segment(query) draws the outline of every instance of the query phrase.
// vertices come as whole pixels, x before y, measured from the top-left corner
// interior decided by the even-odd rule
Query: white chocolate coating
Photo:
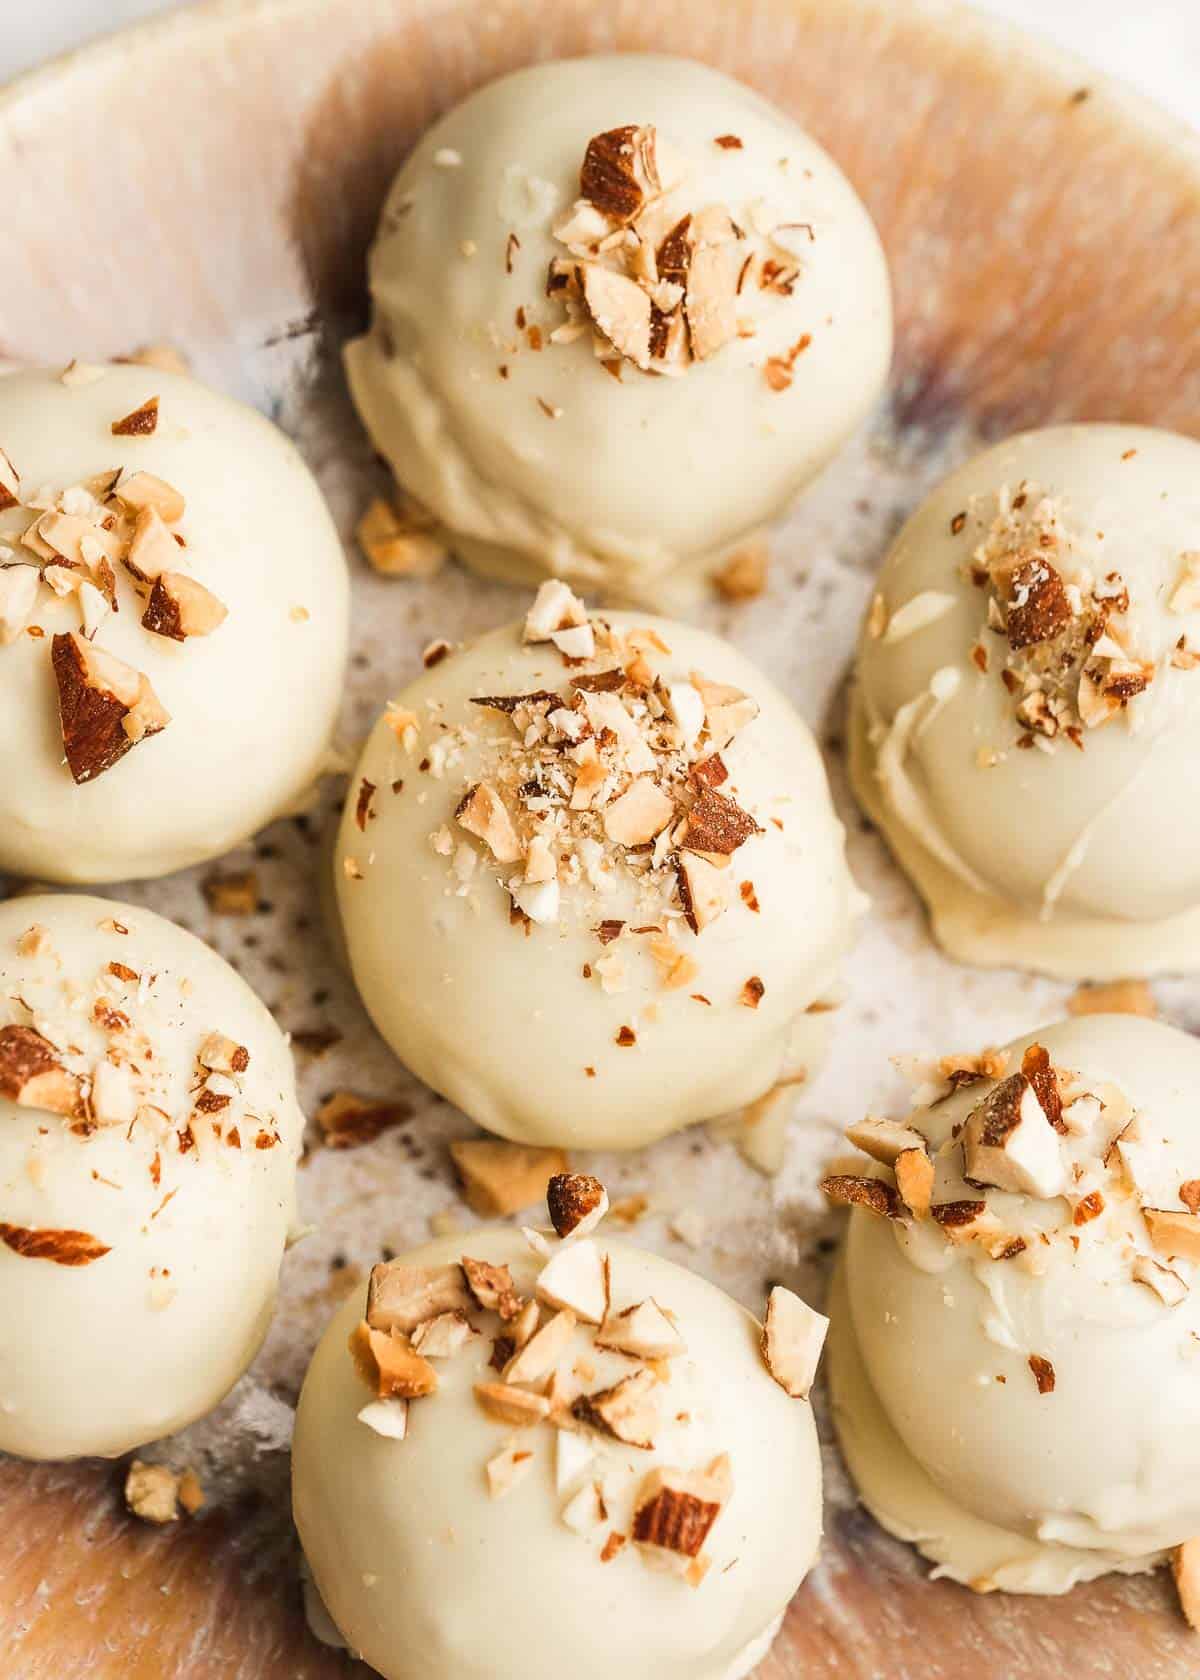
[[[1070,1158],[1084,1168],[1070,1201],[1097,1188],[1106,1200],[1100,1216],[1077,1225],[1064,1198],[1047,1201],[991,1190],[984,1197],[1007,1231],[1023,1232],[1031,1243],[1025,1255],[993,1260],[978,1243],[950,1244],[928,1222],[911,1228],[858,1211],[853,1213],[834,1308],[835,1327],[830,1370],[838,1435],[863,1500],[882,1524],[938,1563],[938,1573],[981,1588],[1052,1594],[1105,1572],[1151,1569],[1174,1546],[1200,1532],[1200,1448],[1194,1424],[1200,1402],[1200,1294],[1195,1263],[1169,1262],[1190,1289],[1175,1306],[1132,1277],[1132,1265],[1156,1254],[1120,1176],[1099,1164],[1125,1095],[1138,1118],[1149,1204],[1182,1210],[1177,1187],[1200,1174],[1200,1137],[1191,1100],[1200,1072],[1200,1045],[1182,1032],[1132,1016],[1093,1016],[1058,1025],[1016,1042],[1009,1067],[1018,1068],[1025,1046],[1035,1041],[1112,1103],[1091,1136],[1064,1139]],[[976,1085],[912,1117],[936,1148],[946,1142],[988,1086]],[[957,1173],[958,1145],[938,1158],[936,1201],[978,1195]],[[1054,1391],[1042,1394],[1027,1362],[1031,1355],[1050,1361]]]
[[[146,910],[92,897],[45,894],[0,904],[0,1026],[32,1024],[57,1046],[70,1045],[66,1066],[89,1075],[113,1047],[142,1071],[139,1085],[165,1118],[98,1126],[85,1136],[67,1118],[0,1097],[0,1222],[4,1229],[82,1231],[110,1250],[86,1265],[67,1265],[17,1252],[7,1237],[0,1244],[0,1450],[40,1459],[120,1454],[179,1429],[215,1406],[251,1362],[269,1324],[284,1242],[293,1224],[295,1169],[303,1128],[287,1041],[262,1004],[230,967],[198,939]],[[246,1048],[251,1058],[227,1109],[205,1120],[192,1111],[198,1089],[197,1051],[214,1030]],[[127,1033],[106,1031],[92,1017],[97,998],[128,1017]],[[44,947],[35,955],[18,955],[17,942],[32,926],[45,929]],[[106,972],[111,961],[137,972],[141,981],[128,982]],[[115,919],[129,930],[124,935],[102,925]]]
[[[462,557],[480,569],[531,582],[551,572],[622,597],[659,602],[671,572],[697,573],[723,551],[777,515],[835,454],[881,393],[891,354],[890,290],[883,252],[864,206],[829,156],[787,116],[735,81],[693,61],[637,55],[598,56],[531,67],[487,85],[440,120],[422,140],[394,183],[370,260],[373,330],[346,350],[351,392],[372,439],[402,482],[453,534]],[[668,200],[680,213],[721,202],[749,228],[751,206],[770,207],[771,221],[810,224],[815,237],[802,250],[802,273],[790,296],[756,290],[738,298],[739,316],[756,329],[678,377],[658,377],[624,365],[620,384],[600,365],[589,336],[531,351],[514,323],[517,310],[547,335],[564,317],[545,295],[548,264],[566,251],[551,235],[579,194],[579,168],[591,137],[625,124],[654,125],[689,171]],[[788,389],[772,390],[762,369],[810,333]],[[741,149],[719,147],[718,135],[740,137]],[[509,233],[521,241],[505,272]]]
[[[386,1440],[357,1419],[369,1395],[347,1351],[347,1338],[363,1311],[360,1298],[344,1304],[318,1347],[300,1398],[293,1452],[294,1512],[309,1566],[325,1604],[347,1643],[388,1680],[552,1680],[567,1668],[581,1680],[731,1680],[759,1650],[816,1556],[820,1527],[820,1456],[810,1406],[786,1397],[762,1365],[756,1321],[714,1286],[668,1260],[599,1238],[612,1256],[615,1300],[652,1297],[675,1313],[688,1351],[670,1362],[669,1407],[650,1451],[588,1435],[599,1455],[579,1478],[602,1477],[609,1520],[586,1535],[570,1531],[559,1514],[570,1494],[556,1492],[557,1431],[547,1422],[517,1433],[486,1416],[473,1396],[473,1383],[496,1378],[489,1361],[495,1324],[451,1359],[436,1361],[441,1386],[434,1396],[410,1403],[407,1439]],[[721,1453],[730,1455],[733,1492],[706,1541],[712,1564],[698,1588],[647,1564],[632,1543],[605,1565],[599,1555],[610,1532],[628,1533],[637,1487],[654,1467],[701,1468]],[[408,1258],[417,1264],[446,1264],[466,1254],[509,1265],[519,1290],[531,1290],[537,1266],[517,1232],[493,1228],[429,1246]],[[525,1478],[502,1498],[490,1499],[484,1466],[513,1439],[535,1457]],[[595,1362],[597,1386],[629,1374],[629,1360],[591,1349],[591,1333],[579,1329],[573,1342]]]
[[[1195,968],[1200,960],[1200,859],[1191,838],[1200,810],[1200,670],[1173,663],[1181,635],[1188,651],[1200,649],[1200,609],[1172,606],[1187,554],[1200,548],[1200,443],[1177,435],[1138,427],[1081,424],[1022,434],[978,456],[944,482],[907,523],[885,564],[878,584],[887,616],[921,597],[931,616],[905,634],[863,632],[852,726],[852,766],[857,793],[930,906],[935,936],[960,961],[1033,968],[1066,978],[1102,978]],[[1022,732],[1000,674],[1007,646],[1004,636],[983,629],[985,596],[961,571],[984,533],[1002,486],[1014,494],[1028,480],[1059,506],[1065,547],[1051,557],[1068,578],[1084,568],[1100,579],[1115,569],[1128,587],[1131,608],[1120,623],[1137,655],[1154,663],[1154,679],[1121,716],[1081,732],[1082,751],[1061,738],[1047,751],[1015,747]],[[988,652],[989,670],[980,672],[970,658],[977,642]],[[1000,761],[983,766],[979,756],[999,749]]]
[[[635,1148],[697,1121],[752,1103],[781,1079],[812,1071],[824,1051],[831,1015],[808,1008],[829,996],[862,899],[844,863],[842,835],[813,738],[783,696],[730,645],[694,627],[617,613],[605,620],[618,630],[652,626],[671,649],[663,658],[669,680],[697,671],[752,695],[762,710],[722,754],[739,800],[763,828],[732,855],[730,909],[696,937],[675,910],[671,922],[640,904],[636,888],[619,874],[597,891],[585,878],[564,887],[558,923],[523,928],[511,925],[509,896],[476,842],[458,828],[453,817],[466,785],[478,780],[490,744],[513,734],[506,716],[470,705],[470,697],[569,689],[570,671],[552,645],[522,643],[518,624],[492,633],[454,653],[403,690],[398,702],[428,721],[409,752],[384,719],[375,726],[350,787],[335,861],[337,895],[354,977],[370,1015],[394,1050],[427,1083],[489,1130],[528,1143]],[[644,939],[630,931],[643,924],[669,925],[680,950],[699,967],[686,986],[667,989]],[[481,864],[467,887],[453,873],[454,858],[436,854],[431,837],[444,827],[479,851]],[[418,767],[447,728],[470,732],[441,775]],[[374,818],[359,830],[356,792],[366,778],[377,788]],[[609,991],[596,964],[618,953],[624,970],[624,988]],[[594,929],[607,918],[625,919],[626,931],[616,944],[602,947]],[[766,989],[756,1009],[741,1003],[742,988],[752,976]],[[751,881],[759,909],[752,910],[736,890]],[[636,1045],[617,1043],[622,1026],[636,1032]]]
[[[343,551],[318,488],[293,445],[261,415],[192,379],[143,366],[111,366],[95,382],[66,386],[56,370],[23,371],[0,377],[0,443],[20,474],[22,493],[58,492],[117,465],[158,475],[186,498],[180,567],[214,593],[229,611],[215,632],[179,643],[141,627],[144,604],[120,563],[116,568],[118,609],[101,624],[95,645],[146,675],[171,721],[94,780],[77,786],[65,764],[49,638],[81,627],[77,595],[59,598],[43,586],[30,620],[46,633],[38,640],[23,631],[0,651],[0,869],[48,880],[84,883],[158,876],[222,854],[296,803],[324,767],[341,691],[347,637],[348,583]],[[160,397],[159,425],[150,437],[113,437],[110,426],[154,394]],[[0,515],[0,542],[11,544],[35,516],[22,508]],[[34,558],[16,548],[11,559]]]

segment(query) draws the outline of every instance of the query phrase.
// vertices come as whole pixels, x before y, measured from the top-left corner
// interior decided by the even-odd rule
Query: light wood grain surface
[[[79,57],[0,98],[0,170],[5,183],[5,255],[0,267],[0,355],[63,361],[163,338],[186,346],[203,375],[266,406],[297,434],[347,529],[376,471],[339,385],[334,342],[362,307],[363,257],[381,198],[398,160],[431,117],[479,81],[537,56],[616,47],[686,51],[746,78],[807,123],[847,169],[879,222],[893,266],[900,338],[889,410],[782,535],[769,600],[715,621],[761,656],[824,735],[840,797],[837,693],[857,614],[884,541],[934,472],[980,434],[1071,416],[1153,421],[1200,433],[1200,162],[1187,136],[1134,101],[952,8],[854,0],[617,0],[603,11],[583,0],[504,0],[485,9],[462,0],[227,0]],[[287,1506],[287,1429],[307,1353],[333,1303],[384,1247],[423,1237],[430,1213],[451,1203],[442,1141],[465,1123],[406,1079],[370,1032],[325,940],[315,904],[320,820],[273,830],[252,854],[270,910],[244,928],[207,919],[195,875],[128,894],[188,922],[238,962],[290,1029],[334,1022],[344,1041],[326,1060],[301,1059],[307,1100],[342,1082],[410,1103],[414,1122],[354,1155],[315,1154],[301,1178],[322,1233],[287,1261],[281,1315],[256,1369],[215,1418],[156,1455],[200,1464],[212,1500],[202,1516],[158,1533],[123,1514],[120,1465],[35,1467],[0,1460],[0,1674],[11,1680],[313,1680],[352,1672],[350,1661],[315,1645],[304,1628]],[[708,1137],[670,1140],[641,1161],[603,1164],[616,1186],[693,1195],[714,1207],[714,1243],[690,1260],[753,1302],[770,1274],[820,1297],[834,1223],[811,1195],[815,1159],[878,1092],[886,1051],[1005,1036],[1060,1009],[1062,989],[1014,976],[961,976],[932,951],[909,891],[849,812],[855,868],[870,881],[877,914],[858,957],[832,1069],[802,1111],[805,1131],[780,1182],[766,1187]],[[1200,1670],[1200,1643],[1185,1631],[1164,1580],[1103,1582],[1059,1600],[980,1598],[938,1583],[855,1507],[831,1445],[824,1561],[796,1600],[763,1680],[956,1680],[1070,1674],[1176,1680]],[[449,573],[428,587],[387,585],[355,569],[359,654],[343,721],[353,738],[427,639],[480,628],[518,611],[514,596]],[[1200,995],[1182,986],[1160,990],[1175,1020],[1200,1018]],[[650,1220],[647,1241],[683,1256]]]

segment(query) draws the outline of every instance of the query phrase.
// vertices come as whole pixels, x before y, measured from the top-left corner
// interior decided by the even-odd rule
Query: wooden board
[[[181,343],[203,375],[270,408],[300,439],[346,532],[379,477],[339,382],[335,342],[362,306],[362,260],[383,192],[400,157],[431,117],[479,81],[536,56],[619,47],[691,52],[744,77],[797,114],[840,159],[878,219],[893,267],[900,336],[890,407],[781,532],[766,599],[705,615],[760,658],[819,729],[875,913],[852,966],[832,1067],[798,1105],[799,1125],[784,1175],[768,1186],[707,1134],[670,1140],[635,1160],[588,1159],[619,1192],[647,1191],[651,1207],[635,1234],[758,1303],[765,1280],[779,1276],[819,1300],[836,1223],[812,1194],[817,1164],[847,1122],[895,1097],[885,1058],[895,1049],[962,1049],[1054,1017],[1065,989],[1019,976],[962,974],[933,951],[912,894],[847,803],[840,761],[840,682],[873,569],[897,522],[935,475],[983,435],[1069,416],[1151,421],[1200,432],[1200,166],[1194,142],[1142,104],[998,27],[950,7],[865,0],[624,0],[505,0],[485,8],[464,0],[223,0],[86,51],[0,97],[0,168],[5,185],[5,260],[0,266],[0,355],[55,361],[123,352],[150,339]],[[326,1680],[355,1666],[312,1642],[304,1626],[287,1505],[287,1430],[307,1356],[332,1305],[382,1251],[424,1238],[430,1215],[456,1206],[443,1146],[466,1122],[418,1088],[373,1035],[327,944],[317,903],[324,815],[278,826],[236,859],[257,869],[265,910],[242,924],[208,916],[195,872],[125,894],[185,921],[237,962],[290,1030],[334,1027],[342,1041],[324,1057],[300,1057],[307,1104],[340,1083],[408,1105],[411,1122],[356,1153],[314,1152],[302,1173],[303,1205],[321,1231],[287,1259],[279,1317],[256,1368],[214,1417],[151,1455],[198,1466],[211,1499],[202,1517],[159,1533],[123,1514],[120,1465],[34,1467],[0,1460],[0,1673],[13,1680]],[[1196,1673],[1200,1656],[1163,1579],[1096,1583],[1061,1600],[981,1598],[939,1582],[860,1512],[830,1445],[824,1559],[794,1603],[763,1680],[1047,1679],[1060,1673],[1167,1680]],[[449,571],[431,584],[388,584],[355,565],[357,651],[343,726],[353,740],[434,635],[461,635],[516,614],[517,597]],[[711,1241],[693,1254],[672,1242],[663,1216],[684,1201],[709,1210]],[[1166,1012],[1184,1025],[1200,1021],[1200,988],[1160,985]]]

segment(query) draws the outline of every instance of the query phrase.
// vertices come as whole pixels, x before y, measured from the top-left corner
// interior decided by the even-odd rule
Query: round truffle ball
[[[1141,1572],[1200,1532],[1200,1450],[1195,1423],[1200,1400],[1200,1135],[1192,1099],[1200,1073],[1200,1045],[1184,1032],[1133,1016],[1092,1016],[1057,1025],[1010,1045],[989,1077],[915,1112],[902,1123],[921,1135],[907,1142],[870,1121],[857,1134],[871,1152],[897,1165],[876,1165],[875,1212],[848,1177],[832,1181],[833,1192],[864,1203],[853,1212],[833,1307],[835,1331],[830,1370],[839,1438],[863,1500],[886,1529],[915,1543],[949,1577],[979,1588],[1053,1594],[1108,1571]],[[932,1214],[916,1214],[923,1175],[893,1153],[923,1140],[933,1158]]]
[[[930,906],[935,935],[961,961],[1032,968],[1064,977],[1117,977],[1196,967],[1200,950],[1200,857],[1193,842],[1200,754],[1200,443],[1167,432],[1117,425],[1075,425],[1022,434],[978,456],[944,482],[908,521],[885,563],[860,645],[853,731],[853,769],[857,792]]]
[[[553,572],[622,597],[661,602],[666,583],[695,579],[717,556],[778,515],[839,449],[881,395],[892,347],[886,262],[868,213],[834,162],[793,120],[738,82],[690,60],[620,54],[532,66],[485,86],[440,120],[415,149],[392,187],[369,263],[374,325],[346,351],[352,395],[373,441],[405,487],[445,525],[462,557],[485,572],[531,582]]]
[[[752,1102],[784,1080],[802,1079],[821,1058],[830,1019],[827,1002],[862,901],[850,878],[820,756],[812,737],[784,697],[727,642],[684,625],[622,613],[593,619],[562,584],[546,583],[528,617],[449,654],[401,693],[372,731],[350,788],[337,846],[336,887],[349,957],[361,996],[383,1036],[416,1074],[490,1131],[527,1143],[630,1148]]]
[[[263,1005],[232,969],[200,940],[146,910],[92,897],[46,895],[10,900],[0,912],[0,1450],[35,1459],[114,1456],[171,1433],[214,1407],[253,1360],[270,1320],[281,1256],[293,1221],[295,1174],[303,1127],[286,1040]]]
[[[304,793],[323,766],[340,697],[346,650],[348,586],[343,552],[316,484],[292,444],[261,415],[187,377],[143,366],[72,367],[64,372],[33,369],[0,377],[0,696],[6,725],[0,735],[0,869],[51,880],[84,883],[157,876],[223,853],[287,809]]]
[[[361,1299],[345,1303],[318,1347],[301,1393],[293,1451],[293,1509],[313,1581],[344,1641],[388,1680],[551,1680],[567,1667],[582,1680],[736,1680],[764,1655],[787,1604],[815,1559],[820,1530],[821,1467],[811,1409],[772,1380],[759,1350],[759,1324],[721,1290],[678,1265],[600,1236],[550,1248],[545,1266],[514,1231],[493,1228],[436,1243],[375,1272],[366,1324]],[[399,1385],[424,1397],[378,1400],[378,1391]],[[473,1269],[490,1311],[464,1283],[464,1269]],[[528,1302],[540,1301],[541,1322],[529,1341]],[[604,1329],[604,1264],[611,1310]],[[658,1353],[614,1351],[604,1341]]]

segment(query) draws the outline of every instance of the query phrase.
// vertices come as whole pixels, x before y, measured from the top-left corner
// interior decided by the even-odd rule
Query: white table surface
[[[982,0],[985,7],[1063,44],[1098,67],[1125,79],[1200,128],[1200,0],[1033,0]],[[181,0],[40,0],[0,0],[4,20],[0,35],[0,82],[93,36],[181,4]]]

